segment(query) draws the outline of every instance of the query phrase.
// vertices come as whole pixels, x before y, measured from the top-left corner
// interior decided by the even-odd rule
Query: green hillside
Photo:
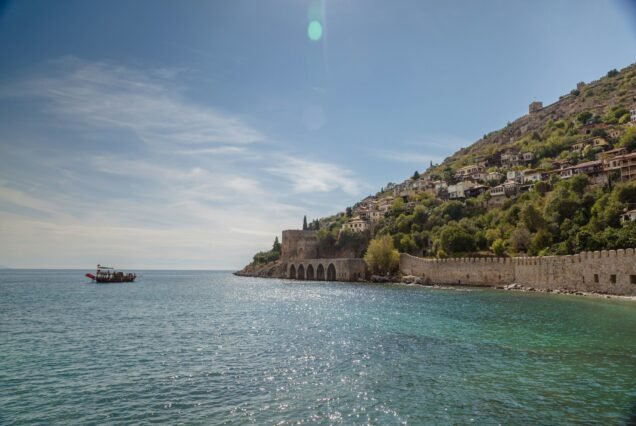
[[[340,214],[311,222],[307,228],[317,230],[319,241],[325,252],[352,245],[362,254],[369,241],[383,235],[390,235],[396,250],[420,256],[483,256],[572,254],[580,251],[636,247],[636,221],[631,221],[628,212],[636,208],[636,64],[619,71],[612,70],[603,78],[587,84],[582,83],[558,101],[550,105],[531,104],[529,113],[457,152],[438,165],[434,165],[397,185],[390,184]],[[361,229],[348,229],[347,223],[362,223]]]

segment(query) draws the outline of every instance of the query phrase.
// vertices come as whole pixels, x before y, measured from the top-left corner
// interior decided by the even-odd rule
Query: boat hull
[[[136,275],[134,274],[129,274],[125,275],[121,274],[117,274],[106,276],[99,276],[101,275],[96,276],[92,274],[88,273],[84,275],[89,278],[96,283],[117,283],[134,282]]]

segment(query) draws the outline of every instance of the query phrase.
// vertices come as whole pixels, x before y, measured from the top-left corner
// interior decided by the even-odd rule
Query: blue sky
[[[502,0],[441,2],[353,0],[321,1],[292,0],[211,2],[197,1],[68,1],[50,2],[23,0],[0,4],[0,264],[16,267],[91,267],[98,262],[133,268],[237,268],[248,262],[255,251],[267,249],[280,230],[299,227],[305,214],[311,219],[340,211],[390,181],[399,181],[525,113],[532,99],[550,103],[582,81],[589,81],[634,62],[636,55],[636,18],[634,2],[575,0],[506,1]],[[311,19],[321,23],[322,38],[311,41],[307,31]]]

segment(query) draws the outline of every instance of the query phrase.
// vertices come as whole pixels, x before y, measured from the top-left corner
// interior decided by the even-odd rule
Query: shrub
[[[371,271],[377,274],[385,274],[393,272],[399,267],[399,253],[394,247],[392,238],[388,235],[383,235],[372,240],[369,245],[366,253],[364,259]]]

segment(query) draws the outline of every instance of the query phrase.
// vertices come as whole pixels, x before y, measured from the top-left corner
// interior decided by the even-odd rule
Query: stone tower
[[[290,230],[285,230],[282,232],[281,255],[281,260],[285,262],[292,260],[307,259],[314,259],[318,258],[318,249],[316,231]]]
[[[538,101],[535,101],[529,104],[529,113],[531,114],[535,113],[539,111],[543,108],[543,103]]]

